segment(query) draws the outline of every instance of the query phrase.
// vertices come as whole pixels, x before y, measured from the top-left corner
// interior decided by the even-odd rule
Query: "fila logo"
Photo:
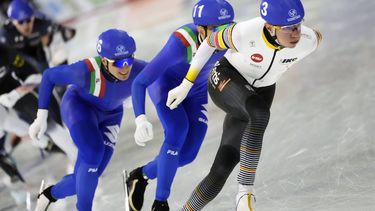
[[[292,58],[288,59],[282,59],[279,61],[283,64],[285,64],[293,62],[297,60],[299,58]]]
[[[177,156],[178,155],[178,151],[176,151],[168,149],[167,154],[172,154],[170,155]]]
[[[263,56],[261,54],[257,53],[254,54],[250,56],[251,60],[257,63],[264,61],[263,60]]]
[[[93,172],[93,173],[97,172],[98,168],[90,168],[89,167],[88,172]]]

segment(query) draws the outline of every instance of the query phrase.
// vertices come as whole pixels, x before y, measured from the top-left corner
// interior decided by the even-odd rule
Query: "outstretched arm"
[[[226,25],[219,27],[213,32],[208,36],[198,49],[193,59],[190,67],[186,77],[187,80],[193,83],[197,77],[199,73],[203,67],[208,61],[215,50],[226,50],[230,49],[237,50],[234,45],[232,39],[232,31],[235,25],[236,24],[229,24],[231,25]]]
[[[167,106],[171,109],[175,108],[185,99],[195,80],[203,67],[208,61],[212,55],[215,50],[224,50],[231,49],[236,50],[236,49],[232,41],[232,31],[235,25],[234,23],[229,25],[225,25],[218,28],[208,36],[198,49],[191,63],[190,67],[186,76],[182,83],[177,87],[168,92]]]

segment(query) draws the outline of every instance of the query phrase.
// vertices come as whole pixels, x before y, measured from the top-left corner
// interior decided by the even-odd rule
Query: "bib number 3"
[[[263,16],[267,16],[268,10],[267,12],[268,6],[268,2],[264,2],[263,1],[262,6],[261,12]]]

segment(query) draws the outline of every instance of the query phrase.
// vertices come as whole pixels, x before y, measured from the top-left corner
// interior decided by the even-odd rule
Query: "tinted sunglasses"
[[[123,68],[125,66],[129,66],[133,65],[134,59],[134,55],[132,55],[132,56],[121,59],[116,60],[106,59],[110,62],[114,64],[112,65],[118,68]]]
[[[31,22],[31,18],[27,18],[29,19],[19,20],[17,22],[18,24],[23,25],[25,22],[27,24]]]

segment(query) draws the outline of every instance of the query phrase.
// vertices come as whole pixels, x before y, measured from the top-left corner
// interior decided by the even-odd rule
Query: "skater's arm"
[[[195,80],[203,67],[208,61],[215,50],[226,50],[231,49],[236,50],[232,40],[232,31],[235,25],[236,24],[227,24],[229,25],[224,25],[218,28],[207,37],[200,46],[192,60],[191,65],[185,78],[186,79],[191,82],[194,83]]]
[[[186,51],[183,45],[176,37],[172,35],[169,39],[167,43],[163,48],[146,66],[139,74],[135,79],[132,85],[132,100],[134,112],[136,117],[142,114],[145,114],[145,102],[146,88],[155,81],[158,77],[162,75],[169,69],[175,65],[182,62],[185,58]]]
[[[49,102],[51,97],[52,91],[55,85],[66,85],[73,84],[78,86],[83,87],[85,82],[86,77],[86,73],[89,72],[84,62],[81,61],[70,65],[63,65],[51,68],[46,70],[43,74],[42,80],[39,89],[39,109],[48,109]]]

